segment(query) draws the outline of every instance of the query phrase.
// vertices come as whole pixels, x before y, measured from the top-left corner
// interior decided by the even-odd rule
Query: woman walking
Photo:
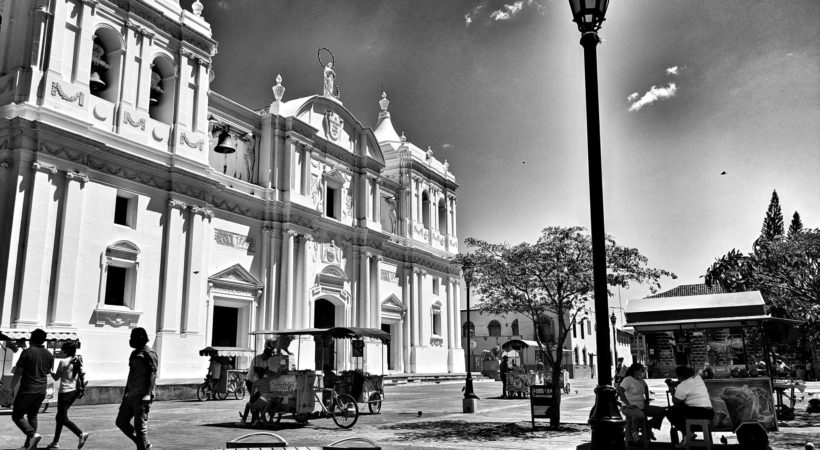
[[[77,425],[72,422],[68,417],[68,411],[78,396],[77,383],[80,373],[82,373],[84,378],[85,372],[83,368],[81,356],[76,355],[76,343],[73,341],[66,341],[61,348],[62,352],[66,355],[65,359],[60,360],[56,372],[52,373],[52,377],[56,380],[60,379],[60,387],[58,395],[58,410],[56,416],[56,425],[54,437],[52,443],[47,446],[48,449],[59,449],[59,441],[63,426],[67,427],[71,431],[79,438],[78,449],[83,447],[90,434],[82,432]]]

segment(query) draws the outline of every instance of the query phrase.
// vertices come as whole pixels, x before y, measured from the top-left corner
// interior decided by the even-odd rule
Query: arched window
[[[501,327],[500,323],[496,320],[493,320],[489,322],[488,326],[488,330],[489,336],[501,336]]]
[[[442,235],[447,235],[447,226],[446,221],[447,219],[446,206],[444,198],[441,198],[438,203],[438,232]]]
[[[475,335],[475,328],[474,323],[470,322],[466,322],[463,324],[462,331],[462,336],[464,337],[468,337],[468,329],[469,331],[469,337],[474,337]]]
[[[429,195],[427,191],[422,191],[422,217],[423,225],[425,229],[430,229],[430,202]]]
[[[92,53],[89,83],[89,87],[91,95],[101,98],[112,103],[118,103],[119,85],[123,54],[123,41],[121,35],[113,29],[106,27],[99,27],[93,37]]]
[[[585,332],[584,328],[583,319],[580,325],[581,337],[581,339],[584,339],[585,337]]]
[[[176,66],[170,58],[164,55],[161,55],[154,58],[151,68],[151,79],[149,93],[149,116],[153,119],[166,124],[172,124],[174,119],[174,115],[176,88]]]
[[[512,328],[512,334],[516,336],[520,335],[519,332],[519,326],[518,319],[514,319],[511,326]]]

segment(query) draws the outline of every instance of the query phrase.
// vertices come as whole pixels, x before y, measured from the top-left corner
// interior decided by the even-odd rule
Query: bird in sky
[[[720,175],[725,175],[728,173],[726,171],[722,171]]]

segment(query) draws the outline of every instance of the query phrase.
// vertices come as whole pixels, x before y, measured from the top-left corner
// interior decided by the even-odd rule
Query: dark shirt
[[[53,355],[41,345],[33,345],[23,351],[16,365],[16,370],[23,370],[18,393],[23,394],[46,394],[47,390],[47,378],[50,374],[53,367]]]
[[[129,372],[126,384],[126,397],[142,397],[151,393],[151,378],[157,372],[158,366],[158,358],[156,353],[149,345],[143,348],[133,350],[129,359]]]
[[[505,374],[509,372],[509,367],[507,362],[501,362],[499,369],[499,370],[501,374]]]

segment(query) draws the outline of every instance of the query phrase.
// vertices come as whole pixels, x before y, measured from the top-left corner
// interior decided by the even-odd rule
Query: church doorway
[[[238,324],[239,314],[239,309],[234,307],[220,306],[215,305],[214,310],[211,346],[232,347],[237,347]]]
[[[386,351],[387,367],[388,370],[395,370],[394,362],[392,356],[391,344],[383,345]],[[381,326],[381,330],[384,331],[392,336],[391,327],[390,323],[383,323]]]
[[[314,305],[314,328],[331,328],[335,326],[335,305],[327,299],[317,299]],[[325,340],[317,338],[315,341],[315,366],[316,370],[322,370],[326,365],[335,370],[335,358],[333,340],[329,339]]]

